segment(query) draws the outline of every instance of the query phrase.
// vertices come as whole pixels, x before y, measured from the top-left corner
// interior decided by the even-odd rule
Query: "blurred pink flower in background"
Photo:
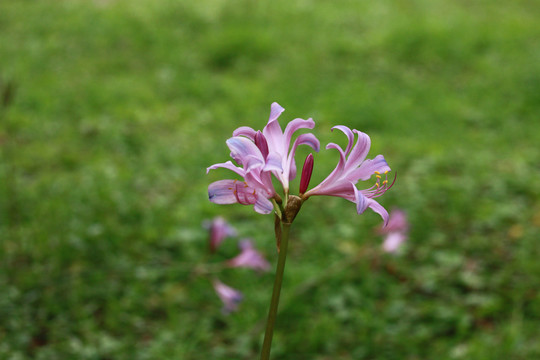
[[[391,211],[388,223],[386,227],[382,227],[377,231],[382,235],[384,235],[384,240],[382,246],[384,251],[390,253],[395,253],[408,238],[409,226],[408,220],[405,212],[399,209],[395,209]]]
[[[211,252],[215,252],[218,246],[223,242],[225,238],[230,237],[236,236],[237,234],[236,230],[230,225],[221,217],[216,217],[211,221],[206,221],[203,226],[208,230],[210,235],[209,242]]]
[[[237,310],[238,304],[242,301],[243,297],[241,292],[233,288],[226,285],[220,281],[215,278],[212,282],[214,289],[216,293],[223,303],[224,307],[222,309],[222,313],[227,314]]]
[[[270,268],[270,264],[262,255],[262,254],[255,249],[252,242],[247,239],[243,239],[245,240],[239,241],[239,248],[241,249],[241,253],[232,259],[227,262],[229,266],[234,267],[243,267],[250,268],[257,271],[268,271]]]

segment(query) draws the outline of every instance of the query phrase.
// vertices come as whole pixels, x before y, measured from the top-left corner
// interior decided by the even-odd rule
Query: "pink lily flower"
[[[245,239],[239,242],[239,248],[241,249],[241,253],[227,262],[229,266],[234,267],[243,267],[250,268],[257,271],[268,271],[270,268],[270,264],[262,255],[262,254],[255,249],[252,242],[247,239]]]
[[[306,120],[298,118],[288,122],[284,132],[278,122],[278,118],[285,109],[275,102],[271,106],[271,110],[268,123],[261,132],[245,126],[237,128],[233,133],[233,136],[243,136],[253,141],[261,150],[264,155],[271,158],[279,161],[281,169],[274,169],[273,173],[278,178],[282,185],[286,194],[289,190],[289,181],[293,180],[296,176],[296,165],[294,157],[298,146],[304,144],[309,146],[318,152],[320,147],[320,142],[313,134],[309,133],[302,134],[298,136],[291,147],[291,142],[293,134],[300,129],[313,129],[315,125],[314,121],[310,118]]]
[[[391,211],[389,220],[387,226],[378,230],[379,234],[385,235],[384,241],[382,246],[384,251],[390,253],[395,253],[408,238],[409,224],[407,220],[407,217],[404,211],[397,209]]]
[[[385,226],[387,224],[389,217],[388,213],[374,198],[378,197],[385,193],[393,184],[389,184],[387,179],[381,182],[381,174],[385,175],[391,170],[382,155],[378,155],[373,159],[365,159],[369,151],[371,142],[368,135],[355,129],[351,131],[348,127],[340,125],[331,128],[336,128],[344,133],[348,139],[348,144],[345,151],[338,145],[334,143],[330,143],[325,147],[338,150],[340,158],[336,167],[329,176],[318,185],[304,194],[303,198],[316,195],[326,195],[340,197],[344,198],[356,204],[358,214],[362,213],[369,207],[383,218]],[[374,174],[376,177],[376,182],[372,187],[359,191],[356,185],[360,180],[364,181],[370,179]],[[359,136],[355,145],[354,143],[354,132]]]
[[[210,222],[205,222],[204,227],[209,230],[210,238],[209,240],[210,250],[212,253],[216,251],[217,247],[228,237],[232,237],[237,235],[236,230],[230,225],[221,217],[216,217]]]
[[[233,288],[226,285],[220,281],[215,278],[212,282],[214,289],[216,293],[225,306],[221,309],[224,314],[229,314],[229,313],[237,310],[238,304],[242,301],[243,297],[241,292]]]

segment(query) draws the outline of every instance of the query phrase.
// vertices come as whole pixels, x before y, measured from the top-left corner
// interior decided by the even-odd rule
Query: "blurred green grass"
[[[0,357],[8,359],[163,359],[256,359],[272,284],[272,274],[257,276],[248,271],[228,270],[219,278],[246,293],[239,313],[225,318],[208,280],[194,275],[192,268],[206,259],[207,236],[201,221],[222,214],[275,262],[271,218],[254,214],[249,207],[213,205],[206,200],[207,183],[230,175],[222,170],[205,176],[206,166],[229,158],[224,140],[240,125],[263,128],[271,101],[277,101],[287,109],[281,118],[313,117],[321,143],[345,140],[328,130],[339,123],[367,132],[373,139],[372,157],[381,152],[399,175],[395,188],[380,200],[387,207],[399,206],[408,212],[412,225],[411,239],[401,257],[384,256],[372,229],[380,222],[373,213],[357,216],[353,205],[341,199],[319,198],[308,201],[295,223],[273,353],[276,359],[530,359],[539,358],[540,287],[539,242],[540,216],[540,45],[540,4],[535,1],[322,1],[198,1],[24,1],[0,2],[0,85],[13,95],[0,109],[0,265]],[[335,152],[316,154],[313,184],[325,177],[335,164]],[[326,271],[355,256],[361,259],[325,278]],[[234,242],[228,241],[222,258],[234,255]],[[313,285],[300,292],[308,279]]]

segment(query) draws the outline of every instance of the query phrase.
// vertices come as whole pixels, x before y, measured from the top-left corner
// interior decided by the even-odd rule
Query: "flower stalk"
[[[280,247],[273,290],[271,300],[263,343],[260,360],[269,360],[274,328],[278,307],[283,279],[285,265],[288,247],[289,237],[289,232],[291,224],[289,223],[282,222],[280,229]]]

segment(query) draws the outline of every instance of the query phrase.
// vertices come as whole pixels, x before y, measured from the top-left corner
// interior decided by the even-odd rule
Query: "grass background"
[[[272,217],[255,214],[249,207],[213,205],[207,201],[207,184],[231,175],[222,169],[205,176],[205,167],[229,158],[225,142],[235,128],[244,124],[259,129],[265,125],[271,101],[277,101],[287,109],[281,120],[313,117],[321,144],[346,140],[329,129],[338,123],[367,132],[372,138],[371,156],[382,153],[399,176],[396,186],[380,200],[387,208],[400,207],[408,212],[412,227],[410,240],[400,256],[383,255],[373,228],[381,222],[376,214],[356,215],[354,205],[338,198],[314,198],[305,205],[294,227],[273,351],[274,359],[540,359],[540,247],[540,44],[540,4],[534,0],[414,1],[238,1],[17,0],[0,2],[0,260],[0,359],[257,359],[273,279],[271,273],[260,275],[234,268],[217,274],[221,280],[245,293],[240,312],[224,317],[207,276],[201,276],[200,264],[221,261],[236,255],[236,242],[228,240],[215,258],[207,257],[207,234],[200,223],[217,215],[225,216],[244,237],[251,237],[274,265],[276,261]],[[312,185],[323,179],[337,162],[335,152],[317,153]]]

